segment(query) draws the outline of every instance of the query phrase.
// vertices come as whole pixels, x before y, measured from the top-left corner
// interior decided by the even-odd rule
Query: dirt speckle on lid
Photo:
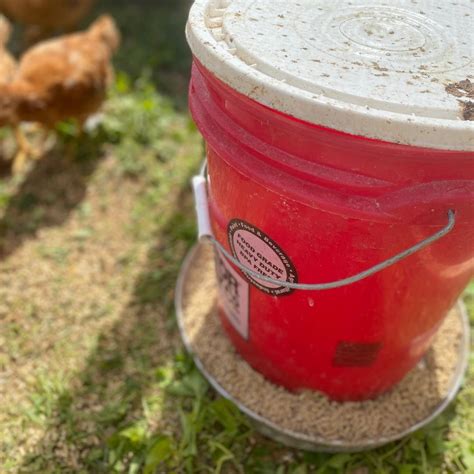
[[[472,101],[459,101],[459,102],[461,106],[461,110],[463,119],[469,121],[473,121],[474,119],[474,102]]]
[[[381,72],[385,72],[389,70],[389,69],[385,67],[381,67],[377,62],[372,62],[373,68],[374,69]]]
[[[474,83],[469,80],[471,79],[467,78],[464,80],[447,84],[445,87],[446,92],[451,95],[460,99],[458,101],[460,105],[460,110],[463,120],[472,121],[474,120],[474,101],[468,100],[469,99],[474,99]]]
[[[474,84],[470,80],[466,78],[467,79],[457,82],[448,84],[445,88],[446,92],[456,97],[461,97],[474,98]]]

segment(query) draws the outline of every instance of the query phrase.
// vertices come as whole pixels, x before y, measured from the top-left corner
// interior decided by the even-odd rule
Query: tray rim
[[[363,442],[353,443],[342,440],[328,440],[322,437],[315,437],[282,428],[266,418],[250,409],[237,399],[225,389],[220,384],[206,368],[198,356],[194,351],[190,342],[187,337],[183,322],[183,309],[182,305],[185,282],[194,261],[198,253],[206,244],[197,242],[188,252],[181,266],[176,284],[174,300],[178,327],[184,346],[193,359],[197,367],[218,394],[235,404],[253,423],[258,431],[274,440],[290,447],[312,451],[341,452],[356,452],[376,448],[398,440],[426,426],[443,412],[455,398],[462,385],[469,363],[470,343],[470,326],[466,308],[461,298],[456,302],[463,328],[463,340],[460,347],[459,362],[453,374],[453,383],[447,395],[434,410],[431,414],[410,427],[395,435],[369,440]]]

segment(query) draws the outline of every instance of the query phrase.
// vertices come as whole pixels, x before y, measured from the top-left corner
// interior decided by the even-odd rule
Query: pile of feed
[[[428,417],[445,398],[452,386],[454,373],[459,363],[459,357],[463,336],[463,326],[456,307],[451,311],[439,331],[431,348],[421,363],[415,368],[392,390],[372,401],[339,403],[330,400],[322,394],[308,391],[292,393],[271,383],[250,367],[236,352],[221,327],[216,308],[217,293],[212,252],[211,246],[200,246],[184,282],[182,297],[181,325],[187,342],[204,367],[232,397],[250,410],[282,429],[320,440],[360,443],[396,436]]]

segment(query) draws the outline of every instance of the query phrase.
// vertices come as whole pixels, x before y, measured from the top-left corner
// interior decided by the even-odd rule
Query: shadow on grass
[[[87,184],[97,165],[101,156],[100,149],[96,147],[90,151],[88,159],[75,160],[62,156],[59,150],[52,150],[35,163],[15,195],[8,202],[0,222],[0,261],[13,253],[27,240],[34,239],[41,228],[61,225],[66,221],[70,214],[81,202],[85,196],[87,188]]]
[[[105,472],[128,472],[128,468],[122,470],[112,467],[117,460],[110,459],[106,446],[111,435],[134,421],[144,419],[144,396],[148,394],[152,384],[157,382],[156,368],[172,359],[180,345],[173,317],[173,305],[174,287],[181,262],[196,234],[191,216],[193,204],[188,184],[190,177],[183,180],[184,185],[170,196],[163,205],[171,210],[169,219],[163,224],[155,238],[156,243],[149,251],[146,264],[137,280],[130,300],[126,308],[111,327],[100,335],[95,349],[88,358],[85,370],[77,376],[75,386],[58,397],[43,438],[24,462],[19,471],[24,473],[51,472],[71,473],[82,472],[100,473]],[[162,430],[164,421],[156,420],[158,430]],[[157,393],[157,403],[166,403]],[[165,416],[176,416],[172,412],[164,410]],[[173,420],[168,426],[177,426],[177,420]]]

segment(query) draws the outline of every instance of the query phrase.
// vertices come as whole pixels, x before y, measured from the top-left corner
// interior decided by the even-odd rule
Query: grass
[[[74,123],[60,125],[58,145],[22,177],[0,179],[0,473],[239,473],[272,474],[393,473],[402,474],[474,472],[474,359],[457,401],[428,428],[380,449],[354,454],[311,453],[288,449],[259,435],[231,403],[215,395],[184,352],[177,333],[173,304],[174,286],[182,259],[196,238],[189,180],[198,167],[203,152],[201,139],[185,110],[186,78],[190,60],[182,36],[187,1],[153,1],[102,1],[101,9],[111,8],[125,32],[125,45],[118,59],[118,76],[100,126],[79,144]],[[472,283],[465,296],[474,328],[474,287]],[[75,159],[63,159],[63,150],[73,147]]]

